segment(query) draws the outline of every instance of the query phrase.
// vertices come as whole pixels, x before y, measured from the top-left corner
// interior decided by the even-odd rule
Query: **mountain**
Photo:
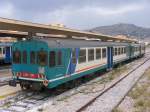
[[[123,35],[133,38],[141,39],[144,40],[142,39],[146,40],[150,40],[150,28],[145,28],[137,26],[133,24],[129,24],[119,23],[121,24],[116,24],[108,26],[102,26],[98,27],[88,30],[88,31],[100,33],[107,35],[111,35],[114,36],[119,35]]]

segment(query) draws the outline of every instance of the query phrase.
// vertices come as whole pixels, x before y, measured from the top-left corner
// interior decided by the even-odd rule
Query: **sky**
[[[56,24],[54,23],[64,24],[66,27],[80,29],[89,29],[100,26],[110,25],[120,23],[128,23],[150,28],[150,0],[0,0],[0,17],[14,19],[21,20],[38,23],[49,24]]]

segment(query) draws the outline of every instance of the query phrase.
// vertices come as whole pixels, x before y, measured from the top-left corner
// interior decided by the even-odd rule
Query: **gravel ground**
[[[0,81],[9,80],[10,79],[12,74],[11,73],[11,69],[6,69],[8,70],[0,70]]]
[[[19,85],[18,84],[16,88],[15,86],[15,88],[8,85],[6,85],[1,87],[0,88],[0,105],[1,107],[1,103],[6,99],[11,96],[15,95],[17,92],[21,91],[21,89]]]
[[[118,84],[107,92],[107,93],[104,94],[99,98],[90,106],[84,111],[87,112],[111,112],[113,109],[128,92],[132,87],[144,73],[146,69],[148,69],[150,66],[150,60],[147,62],[138,69],[135,71],[125,79]]]
[[[118,77],[113,80],[106,83],[98,83],[92,84],[93,81],[88,82],[87,85],[81,85],[81,86],[63,94],[59,95],[56,97],[52,99],[50,99],[41,105],[34,108],[27,112],[36,112],[40,110],[40,111],[47,112],[51,111],[54,112],[74,112],[79,108],[85,104],[89,101],[94,97],[100,93],[105,89],[107,88],[122,77],[128,73],[132,69],[137,67],[141,61],[137,61],[137,62],[136,66],[135,63],[131,63],[132,67],[130,65],[130,70],[126,71],[122,73],[121,73],[120,77]],[[94,80],[101,80],[103,78],[101,77],[98,78]],[[113,94],[120,94],[117,92],[121,90],[116,90],[118,91]],[[126,83],[122,86],[126,86],[127,82]],[[109,100],[107,99],[108,102],[110,102],[110,98]],[[110,75],[112,74],[107,73]],[[134,79],[137,80],[137,78]],[[132,82],[131,79],[130,81]],[[92,92],[95,91],[97,92]],[[143,60],[142,58],[141,60]],[[122,89],[121,87],[120,89]],[[94,112],[93,110],[92,112]],[[113,101],[113,98],[112,99]]]
[[[150,67],[144,74],[144,75],[139,81],[136,85],[129,93],[121,103],[115,110],[114,112],[127,112],[125,111],[130,112],[150,112],[150,85],[149,87],[150,81]]]

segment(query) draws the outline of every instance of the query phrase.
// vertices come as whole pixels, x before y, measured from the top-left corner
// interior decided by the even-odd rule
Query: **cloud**
[[[12,4],[8,2],[6,3],[2,3],[0,6],[0,16],[3,17],[8,18],[12,18],[14,15],[13,16],[14,12],[14,8]]]
[[[143,9],[148,6],[144,3],[143,4],[139,3],[141,4],[127,4],[122,6],[114,7],[108,7],[90,6],[86,6],[86,5],[82,7],[78,8],[74,6],[66,6],[60,9],[58,9],[52,12],[51,11],[47,12],[44,15],[43,12],[41,16],[41,14],[36,15],[33,21],[38,22],[43,22],[48,24],[53,23],[61,23],[66,25],[70,27],[77,27],[73,25],[75,24],[75,23],[79,25],[79,24],[82,25],[81,28],[84,25],[92,23],[96,24],[95,23],[91,21],[97,21],[99,20],[98,19],[102,21],[102,19],[109,18],[110,22],[111,20],[111,18],[123,16],[127,14],[132,13],[132,14],[139,11],[143,10]],[[100,22],[96,22],[98,23]]]
[[[150,23],[148,19],[150,15],[146,14],[149,13],[150,9],[148,5],[150,3],[149,0],[128,0],[124,1],[120,0],[111,0],[107,1],[99,0],[68,0],[60,0],[59,2],[55,0],[48,0],[42,1],[32,0],[1,0],[3,1],[0,5],[0,15],[1,17],[5,17],[17,19],[34,22],[50,24],[53,23],[61,23],[69,27],[74,28],[84,29],[93,27],[97,26],[113,24],[115,23],[122,22],[137,24],[144,25],[150,26]]]

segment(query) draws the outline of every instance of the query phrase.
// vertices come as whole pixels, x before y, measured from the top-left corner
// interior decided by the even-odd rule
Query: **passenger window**
[[[58,65],[62,65],[62,52],[60,50],[58,53]]]
[[[26,64],[27,62],[27,52],[25,51],[24,50],[22,55],[23,55],[22,59],[23,57],[23,63]]]
[[[121,50],[121,54],[124,54],[124,48],[122,46]]]
[[[38,52],[38,64],[42,66],[46,66],[47,64],[47,52],[42,50]]]
[[[0,48],[0,54],[2,54],[2,48]]]
[[[36,64],[36,56],[34,51],[31,51],[30,56],[30,63],[32,64]]]
[[[125,54],[127,52],[127,48],[125,46],[124,51]]]
[[[88,61],[93,61],[94,59],[94,49],[88,49]]]
[[[106,58],[106,48],[102,48],[102,58]]]
[[[56,59],[56,53],[53,51],[51,51],[49,55],[49,65],[50,67],[54,67],[56,64],[55,59],[56,61],[55,57]]]
[[[96,59],[101,59],[101,48],[97,48],[96,51]]]
[[[72,54],[72,63],[76,64],[76,54],[75,49],[73,49]]]
[[[118,48],[118,55],[122,54],[121,53],[121,48]]]
[[[83,63],[86,62],[86,50],[85,49],[81,49],[79,53],[79,63]]]
[[[117,54],[118,51],[117,50],[119,49],[115,48],[115,56],[119,54]]]
[[[21,52],[17,50],[18,51],[13,51],[13,63],[18,64],[22,63],[21,62]]]

